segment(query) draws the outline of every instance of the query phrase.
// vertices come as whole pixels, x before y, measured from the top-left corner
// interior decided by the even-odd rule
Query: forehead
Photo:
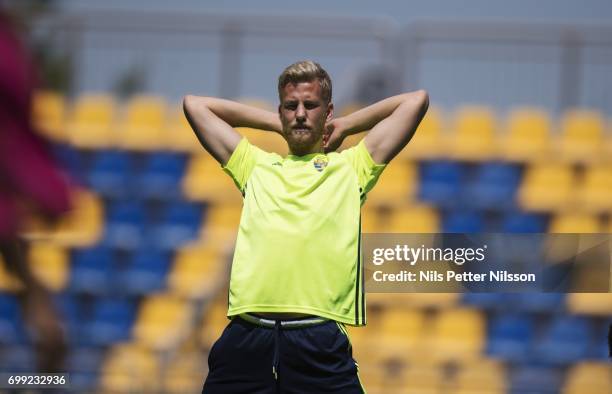
[[[282,90],[282,99],[285,100],[321,100],[321,88],[319,82],[316,80],[308,82],[288,83]]]

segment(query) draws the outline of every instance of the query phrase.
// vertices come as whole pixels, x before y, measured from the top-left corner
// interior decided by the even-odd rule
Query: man
[[[185,113],[200,142],[232,178],[245,198],[231,273],[228,315],[232,320],[209,353],[209,374],[203,389],[205,393],[333,392],[338,393],[363,393],[344,324],[359,326],[366,324],[362,266],[360,259],[360,207],[386,165],[410,140],[428,107],[428,97],[426,91],[417,91],[388,98],[345,117],[333,119],[332,84],[327,72],[316,63],[304,60],[287,67],[279,78],[278,88],[280,103],[277,114],[226,100],[206,97],[186,96],[184,100]],[[251,144],[232,128],[248,127],[279,132],[287,142],[290,153],[287,157],[265,152]],[[358,145],[339,153],[334,152],[346,136],[365,130],[370,130]]]

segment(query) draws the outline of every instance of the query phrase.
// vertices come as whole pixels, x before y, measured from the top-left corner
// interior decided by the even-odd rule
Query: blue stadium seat
[[[510,379],[510,394],[559,394],[560,388],[562,382],[563,376],[559,369],[540,366],[523,366],[515,369],[512,373]]]
[[[607,319],[598,319],[600,318],[593,319],[592,323],[594,326],[593,334],[589,345],[588,354],[589,358],[601,360],[609,360],[610,356],[608,345],[602,338],[607,338],[609,334],[609,330],[612,330],[612,317],[608,317]]]
[[[565,294],[561,293],[517,293],[514,305],[517,309],[523,311],[548,313],[552,314],[553,313],[562,311],[564,307]]]
[[[82,341],[84,345],[109,345],[121,341],[129,340],[132,325],[135,318],[135,314],[136,308],[134,302],[121,299],[103,298],[96,302],[93,307],[93,315],[91,320],[84,324]]]
[[[485,225],[483,217],[479,213],[466,211],[451,211],[443,217],[442,231],[445,233],[482,233],[485,229]]]
[[[67,372],[71,373],[71,382],[73,373],[84,372],[94,373],[98,371],[105,356],[105,352],[103,348],[95,347],[74,347],[70,349],[65,361]]]
[[[143,205],[134,201],[118,201],[110,203],[107,210],[107,220],[105,240],[104,243],[109,246],[119,249],[135,250],[143,243],[145,227],[147,223],[145,209]]]
[[[157,224],[152,232],[150,242],[155,245],[157,245],[161,248],[170,250],[175,249],[196,238],[197,238],[200,226],[202,222],[203,209],[202,204],[182,202],[176,202],[168,205],[162,217],[161,223]]]
[[[95,155],[88,177],[88,182],[89,186],[102,196],[116,199],[125,198],[131,195],[132,187],[132,165],[129,153],[117,151],[98,151]]]
[[[501,231],[505,233],[542,233],[547,231],[548,224],[546,216],[539,214],[533,214],[518,212],[508,212],[503,218],[501,226]]]
[[[515,196],[518,186],[520,178],[520,169],[515,165],[500,163],[486,163],[477,167],[472,177],[462,188],[462,197],[464,205],[475,209],[490,210],[506,210],[515,207]]]
[[[0,354],[0,372],[27,373],[31,373],[36,371],[36,360],[33,348],[31,346],[21,345],[11,345],[1,349]]]
[[[17,299],[13,295],[0,294],[0,344],[12,344],[24,342],[23,328],[19,306]]]
[[[72,259],[72,265],[69,289],[74,292],[98,295],[108,294],[112,291],[110,277],[112,270],[112,254],[110,250],[103,246],[98,246],[91,248],[73,250]],[[70,304],[66,306],[70,309]]]
[[[461,164],[447,161],[434,161],[422,163],[420,167],[420,184],[418,196],[420,200],[427,202],[442,208],[454,208],[458,206],[462,180],[463,176],[463,168]]]
[[[52,152],[55,159],[63,169],[67,171],[73,179],[81,183],[85,183],[85,169],[87,168],[86,161],[82,153],[70,146],[66,144],[54,143],[52,146]]]
[[[526,315],[504,313],[496,315],[491,319],[489,324],[488,345],[487,353],[492,357],[514,362],[523,362],[527,360],[529,356],[529,349],[534,328],[531,319]]]
[[[537,360],[543,362],[553,365],[566,365],[583,359],[588,356],[590,343],[589,343],[592,332],[589,322],[586,318],[575,316],[560,316],[549,323],[543,330],[541,334],[534,346],[534,355]]]
[[[175,200],[180,198],[181,194],[180,182],[185,172],[186,160],[186,156],[178,153],[163,152],[151,153],[147,158],[142,172],[136,176],[137,192],[143,198],[162,200]]]
[[[476,306],[485,309],[508,309],[507,294],[497,293],[496,292],[490,293],[466,292],[462,298],[462,302],[466,304]]]
[[[165,287],[167,274],[170,266],[170,257],[169,253],[153,248],[141,249],[135,252],[128,267],[120,273],[117,279],[121,284],[121,291],[130,295],[144,295],[161,290]]]

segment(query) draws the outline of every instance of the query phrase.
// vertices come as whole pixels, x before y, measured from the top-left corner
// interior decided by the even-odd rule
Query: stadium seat
[[[476,212],[464,211],[452,211],[444,216],[442,226],[442,232],[447,233],[480,233],[484,231],[485,227],[484,219],[481,214]]]
[[[511,209],[515,207],[515,198],[520,179],[520,170],[517,166],[508,164],[493,162],[478,165],[469,181],[464,184],[462,188],[462,198],[464,206],[479,210],[493,210],[498,211]]]
[[[177,254],[171,271],[168,277],[168,287],[172,293],[184,298],[193,299],[201,299],[214,293],[218,289],[218,284],[227,268],[228,264],[224,259],[218,244],[211,242],[204,244],[195,244],[182,248]]]
[[[505,214],[502,220],[501,227],[501,231],[505,233],[541,233],[546,232],[548,225],[546,215],[533,214],[520,212],[510,212]]]
[[[609,394],[612,390],[612,367],[609,363],[603,362],[594,362],[584,361],[573,365],[569,369],[566,375],[566,379],[562,387],[561,394],[580,394],[584,393],[595,394]]]
[[[154,352],[136,344],[128,343],[117,345],[111,348],[107,356],[103,362],[100,373],[100,384],[99,391],[112,393],[143,392],[153,392],[158,391],[161,385],[162,368]]]
[[[37,91],[33,93],[32,104],[32,122],[36,130],[46,137],[56,142],[67,142],[66,121],[66,104],[64,96],[61,93],[49,91]]]
[[[0,352],[0,371],[10,371],[10,373],[31,373],[36,370],[36,356],[35,351],[32,346],[10,342],[10,344],[5,347]],[[5,339],[0,337],[0,340]]]
[[[109,246],[119,249],[135,250],[144,243],[145,224],[147,224],[146,215],[144,207],[139,203],[127,200],[119,200],[121,201],[112,202],[108,208],[106,225],[105,230],[104,243]]]
[[[529,315],[513,314],[496,314],[490,322],[488,335],[487,354],[494,358],[520,363],[529,359],[529,347],[533,336],[534,326]]]
[[[562,380],[562,372],[558,369],[545,366],[536,366],[529,365],[525,366],[519,366],[512,370],[510,379],[511,385],[510,394],[558,394],[560,389]]]
[[[167,275],[170,267],[170,258],[169,253],[155,248],[149,247],[145,249],[140,249],[134,252],[127,267],[121,272],[120,277],[116,279],[121,283],[121,291],[129,295],[144,295],[160,291],[165,288]]]
[[[444,208],[452,208],[458,206],[460,202],[459,198],[464,177],[464,167],[459,163],[444,161],[421,162],[419,174],[420,183],[418,193],[419,200]]]
[[[383,352],[387,355],[394,355],[422,353],[423,349],[419,348],[423,343],[424,332],[425,328],[425,314],[418,310],[413,310],[402,308],[397,306],[389,308],[378,318],[382,320],[379,326],[380,337],[377,342],[378,351]]]
[[[567,307],[570,312],[574,314],[580,314],[598,316],[612,316],[612,294],[608,293],[570,293],[567,297]]]
[[[168,111],[167,124],[166,122],[165,131],[166,137],[163,139],[167,142],[165,148],[178,152],[196,154],[207,154],[197,138],[194,132],[191,128],[185,116],[181,106],[172,106]]]
[[[161,293],[150,296],[145,299],[141,305],[138,316],[133,328],[133,335],[137,342],[145,346],[150,349],[161,351],[173,349],[189,334],[192,322],[191,317],[192,311],[189,303],[175,296]]]
[[[7,345],[19,343],[23,341],[23,327],[21,323],[21,314],[17,298],[12,295],[0,294],[0,345]]]
[[[242,207],[231,203],[222,203],[208,206],[207,214],[201,227],[201,238],[205,240],[215,240],[224,241],[233,240],[236,235],[241,215]]]
[[[433,208],[425,204],[409,204],[392,209],[384,206],[372,207],[366,203],[366,208],[362,217],[362,232],[369,232],[392,233],[437,233],[440,229],[440,221],[438,212]]]
[[[135,180],[137,194],[142,198],[167,201],[168,200],[177,200],[181,198],[180,183],[185,171],[186,163],[186,158],[184,155],[167,152],[155,152],[148,155],[145,160],[144,167],[139,173]]]
[[[133,160],[127,152],[115,151],[107,150],[109,151],[100,151],[95,153],[90,171],[88,177],[88,185],[97,193],[105,197],[118,199],[123,198],[127,198],[132,195],[133,189]]]
[[[572,212],[567,213],[556,214],[550,221],[549,232],[552,233],[597,233],[603,230],[598,218],[593,215]]]
[[[172,394],[194,393],[201,392],[202,388],[203,377],[207,368],[207,361],[203,354],[196,349],[188,349],[176,353],[167,364],[162,388],[161,392]]]
[[[376,186],[367,196],[368,203],[376,205],[383,204],[398,206],[405,205],[405,202],[412,200],[416,190],[417,184],[417,170],[415,164],[410,162],[391,162],[387,167],[380,177]]]
[[[453,131],[448,137],[448,148],[450,157],[458,160],[471,161],[485,161],[493,158],[497,156],[496,136],[497,126],[495,116],[491,109],[483,107],[465,107],[458,110],[454,118]]]
[[[589,321],[583,317],[571,316],[561,316],[551,320],[539,334],[532,350],[536,360],[547,363],[551,365],[566,365],[584,359],[589,354],[589,341],[591,329]]]
[[[577,188],[577,202],[580,209],[595,213],[608,212],[612,211],[612,165],[594,165],[586,168],[585,172],[578,182]]]
[[[505,135],[501,138],[500,151],[501,157],[506,160],[514,162],[541,162],[549,159],[551,152],[551,122],[548,113],[540,109],[532,108],[519,108],[510,112],[507,119]]]
[[[66,251],[58,244],[48,243],[34,243],[30,245],[28,256],[29,263],[33,274],[48,288],[55,292],[64,290],[69,280],[69,257]]]
[[[182,190],[187,199],[193,201],[204,201],[213,203],[230,202],[240,203],[242,200],[242,196],[229,175],[223,172],[221,165],[207,154],[193,156],[190,160],[186,172],[182,181]]]
[[[227,295],[215,297],[205,308],[204,318],[200,327],[199,338],[201,344],[203,348],[209,351],[214,343],[221,335],[223,331],[230,321],[227,317],[228,305]]]
[[[561,135],[558,141],[556,149],[558,156],[563,160],[570,162],[588,163],[600,160],[603,153],[604,141],[603,137],[604,133],[604,120],[601,114],[595,111],[575,109],[564,112],[561,122]]]
[[[111,276],[113,268],[113,257],[111,252],[108,248],[101,246],[97,246],[89,248],[77,249],[73,251],[71,260],[72,264],[71,275],[69,287],[71,291],[81,293],[100,295],[106,295],[112,292]]]
[[[407,146],[398,156],[399,159],[406,158],[410,160],[430,160],[444,157],[446,153],[447,143],[444,133],[446,128],[443,117],[442,111],[438,108],[434,107],[430,107],[418,128],[415,134]]]
[[[481,359],[461,365],[457,373],[453,383],[455,388],[452,392],[456,394],[472,394],[476,393],[499,394],[505,394],[507,391],[507,382],[506,371],[504,367],[498,360],[488,359]]]
[[[67,122],[67,131],[70,141],[75,147],[89,149],[102,149],[112,147],[116,143],[115,126],[116,103],[113,97],[105,94],[87,94],[78,97],[75,103]]]
[[[128,102],[125,115],[117,126],[118,130],[117,137],[118,138],[117,145],[124,149],[140,151],[149,151],[157,149],[163,149],[167,146],[164,139],[167,135],[164,128],[166,125],[166,102],[160,97],[143,95],[134,97]]]
[[[130,337],[130,332],[135,316],[135,302],[124,299],[114,298],[103,298],[93,304],[93,311],[91,320],[87,321],[80,332],[82,336],[80,339],[82,344],[97,346],[105,346],[120,342],[127,341]]]
[[[518,197],[520,205],[524,209],[530,211],[553,211],[569,209],[574,201],[575,188],[574,175],[570,167],[565,165],[550,163],[544,164],[533,164],[528,167],[522,183],[519,188]]]
[[[197,204],[189,202],[174,202],[166,205],[166,209],[162,211],[161,222],[157,223],[151,231],[151,237],[150,242],[165,250],[174,250],[197,238],[200,226],[203,216],[203,210],[201,204]]]
[[[484,317],[480,311],[468,308],[451,309],[441,310],[435,319],[433,325],[430,329],[430,337],[426,347],[431,350],[431,357],[436,361],[440,363],[455,361],[458,362],[472,360],[481,354],[485,344],[486,330]]]

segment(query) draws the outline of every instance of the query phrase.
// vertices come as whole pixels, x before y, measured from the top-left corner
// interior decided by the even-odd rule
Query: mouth
[[[310,132],[311,130],[309,127],[305,126],[296,126],[292,128],[293,131],[299,133],[303,133]]]

